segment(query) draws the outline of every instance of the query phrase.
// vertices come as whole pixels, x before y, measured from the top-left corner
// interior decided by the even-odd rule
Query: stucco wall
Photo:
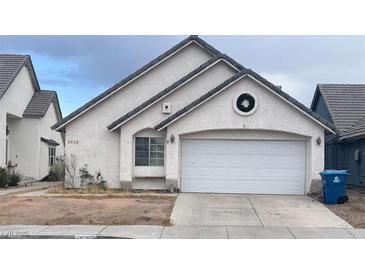
[[[217,86],[225,80],[234,75],[234,71],[230,66],[223,62],[219,62],[209,69],[183,86],[164,98],[159,102],[155,104],[133,119],[121,126],[120,133],[121,139],[120,143],[124,145],[121,146],[120,161],[121,165],[120,180],[124,182],[132,182],[134,174],[133,175],[134,162],[132,161],[134,153],[134,144],[133,135],[142,129],[147,128],[152,128],[164,119],[169,115],[162,112],[162,106],[163,102],[169,102],[171,105],[171,113],[174,113],[196,99]],[[165,176],[165,173],[160,175]]]
[[[6,165],[6,114],[3,110],[3,108],[1,105],[1,99],[0,102],[0,167],[2,167]]]
[[[12,163],[17,165],[17,170],[19,170],[23,176],[30,177],[37,179],[41,179],[48,174],[49,167],[48,164],[48,145],[41,143],[40,138],[42,137],[55,140],[60,144],[56,150],[56,155],[59,156],[64,154],[64,146],[61,133],[51,130],[50,126],[57,122],[57,118],[54,106],[55,105],[51,104],[46,114],[43,118],[30,118],[8,119],[9,124],[8,124],[10,132],[9,137],[9,159]]]
[[[18,117],[22,117],[23,112],[34,93],[34,88],[30,76],[28,69],[25,67],[23,67],[13,82],[10,86],[7,91],[0,100],[0,166],[5,166],[5,154],[6,126],[6,114],[9,113]]]
[[[56,156],[64,156],[64,143],[60,132],[55,131],[49,128],[57,122],[57,117],[55,107],[53,103],[52,103],[49,108],[44,117],[40,119],[39,134],[38,142],[40,142],[40,138],[43,137],[47,139],[51,139],[55,141],[60,144],[56,148]],[[40,156],[39,157],[39,177],[40,179],[44,177],[48,174],[49,168],[48,149],[48,145],[41,141],[39,152]]]
[[[120,162],[119,155],[121,150],[119,145],[121,141],[119,132],[112,133],[105,128],[115,120],[141,103],[173,83],[200,65],[209,60],[211,56],[204,50],[195,44],[191,44],[180,51],[162,63],[96,106],[83,115],[68,124],[66,128],[66,153],[69,157],[73,153],[76,157],[77,169],[81,168],[84,164],[88,164],[89,173],[93,174],[100,172],[110,187],[120,187]]]
[[[173,134],[176,137],[189,133],[205,130],[212,130],[216,129],[227,130],[235,129],[248,130],[261,130],[278,131],[297,134],[307,138],[307,155],[306,192],[309,191],[312,179],[319,179],[319,172],[323,170],[324,150],[323,140],[324,136],[324,129],[320,126],[262,86],[253,80],[246,77],[236,83],[198,108],[183,117],[179,120],[167,127],[167,138]],[[176,142],[167,144],[166,151],[166,179],[168,182],[179,186],[180,164],[180,138],[176,138]],[[233,100],[236,95],[243,92],[250,92],[255,94],[258,100],[259,105],[255,113],[250,116],[242,116],[236,113],[233,108]],[[317,145],[316,140],[317,136],[322,139],[321,145]]]
[[[21,118],[23,119],[9,119],[9,131],[10,129],[9,138],[9,159],[12,163],[17,165],[17,169],[22,175],[26,177],[30,177],[35,179],[39,179],[39,172],[38,168],[39,164],[39,142],[40,144],[39,135],[39,119]]]

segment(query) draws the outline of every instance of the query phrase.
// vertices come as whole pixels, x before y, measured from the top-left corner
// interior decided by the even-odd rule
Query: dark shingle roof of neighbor
[[[60,111],[57,95],[58,94],[54,91],[49,91],[41,90],[40,92],[36,92],[31,99],[23,113],[23,117],[30,118],[40,118],[44,117],[49,107],[52,102],[55,103],[56,111],[58,120],[59,122],[62,118],[61,109]]]
[[[34,70],[31,60],[29,55],[24,55],[4,54],[0,54],[0,100],[16,77],[24,65],[27,66],[30,71],[32,81],[37,91],[40,89]]]
[[[347,139],[357,137],[364,137],[365,135],[365,114],[364,117],[357,122],[350,128],[341,136],[341,139]]]
[[[365,117],[365,84],[319,84],[317,87],[316,94],[313,101],[312,106],[313,107],[320,93],[323,97],[330,113],[334,124],[339,135],[348,137],[365,131],[365,120],[363,121]]]
[[[116,120],[107,127],[110,131],[119,125],[137,114],[163,97],[169,94],[176,88],[182,85],[188,81],[196,75],[211,65],[215,62],[221,59],[225,59],[226,61],[231,62],[239,71],[245,68],[236,62],[232,62],[233,59],[226,55],[221,54],[212,58],[192,71],[171,85],[150,98],[132,110],[122,116]]]
[[[56,94],[54,91],[42,91],[34,94],[23,113],[23,117],[35,118],[42,117],[45,115]]]
[[[196,42],[214,55],[218,55],[222,53],[197,36],[193,35],[188,37],[171,48],[139,69],[105,91],[73,112],[67,116],[61,121],[52,126],[52,129],[56,129],[96,103],[101,100],[112,92],[125,84],[141,74],[161,61],[177,50],[181,48],[192,41]]]
[[[233,76],[202,96],[186,106],[167,118],[163,121],[154,127],[157,130],[161,129],[172,122],[202,103],[211,98],[220,91],[241,77],[247,74],[254,78],[263,84],[271,89],[279,95],[287,100],[311,116],[319,122],[326,126],[332,130],[334,130],[334,126],[330,123],[322,118],[311,110],[293,98],[283,91],[282,91],[280,87],[274,85],[270,82],[258,74],[249,69],[243,69],[242,71]]]
[[[51,139],[46,139],[48,138],[41,137],[41,139],[40,137],[41,141],[49,145],[54,146],[58,146],[59,144],[59,143]]]

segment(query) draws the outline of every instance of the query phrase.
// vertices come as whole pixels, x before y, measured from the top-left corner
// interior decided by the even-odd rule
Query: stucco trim
[[[257,74],[251,71],[252,70],[245,69],[230,78],[215,88],[175,113],[155,126],[154,128],[159,131],[165,128],[176,121],[192,111],[229,87],[241,79],[247,76],[283,100],[324,128],[330,132],[334,134],[334,129],[332,125],[327,125],[328,121],[321,121],[321,118],[315,113],[298,102],[282,91],[274,90],[261,81],[262,78],[273,86],[275,86]]]
[[[98,96],[93,99],[70,114],[61,121],[50,127],[54,130],[60,131],[64,129],[66,125],[78,117],[105,100],[114,94],[127,85],[131,83],[139,78],[143,75],[171,57],[192,43],[194,43],[203,48],[214,56],[222,53],[216,49],[197,36],[192,35],[185,39],[150,62],[116,84],[102,93]]]

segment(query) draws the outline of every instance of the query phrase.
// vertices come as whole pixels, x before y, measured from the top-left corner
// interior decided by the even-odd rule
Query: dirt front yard
[[[330,210],[340,217],[346,221],[355,228],[365,228],[365,188],[348,187],[347,192],[348,198],[349,196],[349,201],[343,204],[333,205],[326,205]],[[318,199],[318,195],[313,196]]]
[[[6,196],[0,197],[0,225],[26,224],[39,225],[81,224],[120,225],[168,225],[170,220],[170,216],[176,197],[169,195],[131,195],[123,197],[115,197],[111,195],[102,197],[93,196],[83,197],[79,196],[68,197],[36,197]]]

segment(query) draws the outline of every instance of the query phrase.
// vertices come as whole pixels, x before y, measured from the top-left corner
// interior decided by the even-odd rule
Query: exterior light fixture
[[[6,130],[6,136],[8,136],[10,131],[7,125]]]
[[[322,141],[320,137],[319,137],[316,139],[317,145],[320,145]]]
[[[172,134],[170,137],[171,144],[172,143],[174,143],[175,139],[174,135]]]

